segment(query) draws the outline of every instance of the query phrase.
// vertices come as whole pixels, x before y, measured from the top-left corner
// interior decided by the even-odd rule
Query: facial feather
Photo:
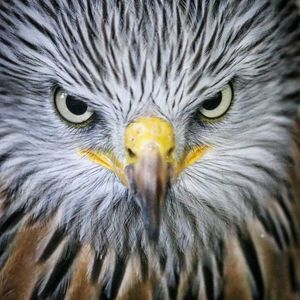
[[[178,1],[166,3],[133,1],[121,3],[114,1],[92,1],[82,4],[72,4],[67,1],[44,3],[40,1],[23,2],[15,0],[12,6],[1,2],[0,51],[0,110],[0,174],[1,188],[7,196],[5,203],[11,212],[22,209],[36,220],[54,217],[58,225],[65,226],[67,230],[92,243],[97,250],[108,244],[123,252],[129,247],[133,253],[140,246],[150,253],[139,209],[124,186],[114,174],[77,154],[78,148],[109,149],[121,160],[124,156],[124,131],[127,124],[141,116],[159,116],[169,121],[175,129],[176,156],[180,158],[184,151],[196,145],[209,144],[213,149],[199,161],[185,171],[171,189],[162,216],[160,247],[162,252],[169,253],[172,248],[181,253],[185,249],[198,249],[203,246],[210,247],[229,229],[241,226],[246,217],[263,214],[267,201],[287,179],[286,165],[291,155],[286,147],[291,141],[291,130],[299,98],[299,56],[285,55],[300,50],[299,31],[296,26],[299,22],[295,12],[284,18],[286,11],[292,12],[294,5],[292,0],[281,6],[279,1]],[[92,127],[82,129],[70,127],[59,118],[53,106],[53,93],[58,85],[88,103],[98,115]],[[229,82],[234,87],[234,102],[228,114],[217,122],[202,122],[198,113],[199,108],[204,101],[221,90]]]

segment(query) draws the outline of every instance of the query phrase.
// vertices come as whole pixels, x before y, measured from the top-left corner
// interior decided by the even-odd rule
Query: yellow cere
[[[172,125],[168,122],[160,118],[154,117],[149,117],[145,118],[141,118],[130,124],[127,128],[125,134],[126,162],[126,164],[130,164],[135,163],[139,160],[146,146],[151,145],[155,146],[158,150],[164,160],[169,163],[174,163],[174,156],[175,140],[174,133]]]
[[[142,117],[128,125],[125,131],[125,152],[126,154],[123,162],[119,161],[112,153],[103,153],[87,149],[78,151],[80,155],[88,158],[92,161],[110,170],[116,174],[124,185],[128,186],[124,168],[128,165],[137,163],[149,146],[154,146],[159,152],[164,161],[174,166],[176,177],[178,177],[182,171],[192,165],[204,156],[205,154],[211,147],[206,145],[200,146],[193,149],[184,156],[180,161],[176,161],[174,156],[175,142],[174,130],[170,123],[158,117]]]

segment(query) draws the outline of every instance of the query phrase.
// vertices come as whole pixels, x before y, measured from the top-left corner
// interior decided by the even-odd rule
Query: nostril
[[[126,149],[126,150],[130,158],[135,158],[136,156],[136,154],[129,148]]]
[[[170,149],[167,153],[168,158],[169,157],[172,156],[172,155],[174,151],[174,147],[170,148]]]

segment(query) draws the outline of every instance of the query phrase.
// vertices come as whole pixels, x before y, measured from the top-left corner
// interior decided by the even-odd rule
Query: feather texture
[[[296,0],[211,0],[207,1],[183,0],[142,0],[30,1],[13,0],[0,2],[0,294],[0,299],[92,299],[213,299],[283,299],[298,300],[300,296],[300,123],[296,121],[300,100],[300,18]],[[177,181],[170,187],[161,216],[160,236],[156,245],[152,244],[145,233],[140,209],[127,189],[112,172],[78,155],[78,149],[85,148],[112,152],[120,161],[124,156],[124,132],[127,125],[140,116],[157,116],[168,121],[174,129],[176,144],[175,154],[177,159],[195,146],[210,145],[212,150],[181,174]],[[58,88],[85,104],[96,114],[89,126],[73,126],[60,117],[54,103],[55,94]],[[201,106],[229,84],[234,92],[234,99],[226,115],[219,119],[207,121],[200,116]]]

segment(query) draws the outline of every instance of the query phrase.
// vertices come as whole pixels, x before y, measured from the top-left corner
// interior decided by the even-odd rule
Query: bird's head
[[[124,154],[120,161],[111,151],[102,152],[98,150],[86,149],[81,150],[80,154],[87,157],[92,161],[115,173],[119,179],[129,191],[132,196],[133,201],[136,201],[142,212],[145,226],[150,238],[156,240],[159,233],[160,216],[167,198],[169,188],[175,183],[181,172],[198,161],[205,153],[209,149],[209,145],[201,145],[185,151],[176,155],[176,146],[174,129],[171,123],[159,117],[141,117],[128,124],[125,129],[124,146]]]
[[[298,47],[291,31],[293,19],[282,16],[275,0],[235,1],[49,1],[15,1],[15,5],[4,5],[6,16],[0,28],[0,180],[4,206],[11,211],[21,211],[34,220],[52,220],[72,234],[92,243],[97,250],[109,245],[118,249],[148,249],[150,238],[163,253],[175,248],[181,252],[213,243],[230,229],[240,226],[249,215],[262,215],[269,199],[276,191],[277,184],[286,178],[285,166],[290,154],[286,146],[290,143],[293,118],[296,114],[296,104],[298,84],[293,76],[299,61],[285,52],[294,53]]]

